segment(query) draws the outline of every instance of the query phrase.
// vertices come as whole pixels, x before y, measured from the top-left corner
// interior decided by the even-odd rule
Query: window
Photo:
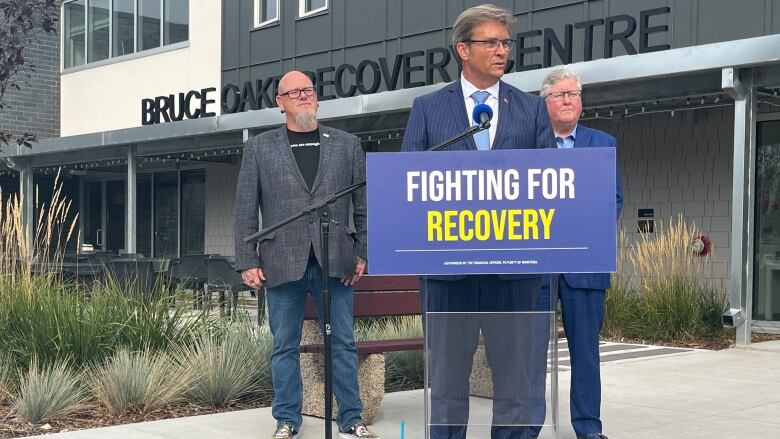
[[[64,5],[64,25],[65,29],[64,36],[64,64],[65,68],[84,64],[86,59],[85,10],[86,0],[77,0]]]
[[[255,27],[259,27],[279,20],[280,0],[255,0]]]
[[[299,0],[299,17],[303,17],[307,16],[323,11],[327,10],[328,6],[327,0]]]
[[[161,0],[138,0],[138,43],[139,51],[155,48],[160,46],[161,27]]]
[[[129,54],[135,52],[134,38],[135,26],[134,10],[135,10],[134,0],[113,0],[113,56],[119,56]]]
[[[188,40],[188,32],[189,28],[188,24],[189,14],[188,1],[168,1],[164,4],[163,44],[166,45]]]
[[[189,36],[189,0],[65,0],[63,7],[63,65],[65,69],[164,46],[187,41]]]
[[[110,42],[109,21],[109,0],[90,0],[88,10],[88,33],[87,37],[88,47],[88,53],[87,62],[91,62],[98,61],[109,58],[109,46]]]

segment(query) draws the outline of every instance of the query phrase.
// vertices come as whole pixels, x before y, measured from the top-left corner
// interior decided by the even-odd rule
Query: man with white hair
[[[570,353],[571,371],[570,407],[572,424],[578,439],[607,439],[602,433],[600,414],[601,393],[599,347],[599,336],[603,323],[606,290],[610,287],[610,273],[605,273],[559,274],[559,294],[564,328]],[[544,78],[540,94],[544,98],[555,135],[557,148],[616,147],[616,139],[605,132],[583,126],[578,124],[582,111],[582,86],[579,74],[567,67],[560,67],[555,69]],[[536,375],[539,379],[536,388],[543,401],[547,342],[544,338],[536,342],[535,358],[541,359]],[[536,308],[545,311],[555,308],[556,303],[549,303],[549,276],[543,276],[541,296]],[[616,174],[616,219],[622,210],[623,199],[619,176]],[[540,417],[535,424],[544,424],[544,407],[538,407],[536,416]],[[533,427],[532,437],[538,436],[540,427]]]

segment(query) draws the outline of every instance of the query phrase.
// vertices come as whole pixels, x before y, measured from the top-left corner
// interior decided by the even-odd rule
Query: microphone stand
[[[324,377],[324,395],[325,439],[332,439],[332,358],[331,339],[331,297],[329,285],[329,227],[331,222],[338,224],[332,217],[329,206],[341,198],[363,187],[367,183],[363,181],[346,187],[323,200],[306,207],[301,211],[271,226],[244,238],[244,242],[260,241],[270,233],[298,219],[311,214],[315,214],[319,217],[321,245],[323,280],[322,290],[323,298],[323,310],[322,321],[324,329],[323,333]]]
[[[336,192],[324,199],[308,206],[299,212],[275,224],[244,238],[244,242],[261,241],[272,232],[298,219],[311,214],[315,214],[319,217],[321,245],[323,280],[322,292],[323,296],[323,314],[322,318],[324,329],[323,339],[324,369],[324,395],[325,439],[332,439],[332,366],[331,331],[331,296],[329,286],[329,226],[331,222],[338,224],[331,216],[329,206],[341,198],[365,186],[365,180],[346,187]],[[490,127],[490,120],[485,120],[478,124],[471,127],[462,133],[428,149],[425,151],[437,151]]]
[[[489,119],[481,122],[480,124],[472,126],[468,129],[462,133],[457,136],[429,148],[425,151],[438,151],[450,145],[486,129],[489,129],[491,125]]]

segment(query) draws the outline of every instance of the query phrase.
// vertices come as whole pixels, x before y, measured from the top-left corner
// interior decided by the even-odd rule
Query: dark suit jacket
[[[454,137],[467,129],[470,125],[466,110],[460,78],[439,90],[415,99],[412,108],[401,149],[403,151],[423,151],[435,145]],[[499,107],[497,131],[491,149],[530,149],[555,147],[554,136],[545,103],[542,98],[529,94],[501,81],[499,87],[498,103]],[[447,150],[477,150],[472,136],[447,147]],[[515,275],[501,275],[502,278],[514,279],[539,276]],[[433,278],[455,280],[462,279],[463,276],[432,277]]]
[[[586,127],[578,124],[574,146],[576,148],[601,147],[611,147],[615,148],[617,143],[614,137],[602,131]],[[567,284],[573,288],[594,289],[607,290],[610,286],[610,273],[568,273],[563,275]],[[623,193],[619,173],[616,173],[616,218],[619,216],[623,206]],[[547,285],[549,281],[548,276],[544,276],[543,281],[543,285]]]
[[[287,282],[299,280],[304,274],[312,245],[318,261],[322,266],[323,257],[320,246],[319,218],[315,215],[301,218],[273,232],[259,243],[245,243],[244,238],[257,231],[259,226],[258,209],[262,214],[262,223],[264,228],[273,225],[301,211],[307,206],[322,200],[347,186],[365,180],[365,157],[358,138],[345,132],[320,125],[320,157],[317,174],[311,191],[301,174],[291,149],[285,125],[260,134],[246,142],[238,181],[235,208],[235,231],[236,269],[240,271],[248,268],[261,267],[266,277],[266,286],[271,288]],[[367,260],[365,188],[343,197],[329,207],[332,218],[336,223],[330,226],[329,251],[330,276],[335,277],[351,276],[354,272],[358,256]],[[350,200],[354,209],[350,219]],[[349,226],[354,222],[354,230]]]

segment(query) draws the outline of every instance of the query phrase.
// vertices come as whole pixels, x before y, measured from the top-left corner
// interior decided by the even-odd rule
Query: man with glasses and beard
[[[531,401],[531,321],[521,312],[533,310],[540,290],[540,274],[530,275],[429,276],[421,282],[421,294],[426,315],[427,347],[430,351],[431,417],[430,438],[466,438],[466,426],[469,422],[469,381],[473,356],[483,336],[487,362],[492,370],[493,390],[493,411],[491,439],[521,439],[528,436],[528,412],[537,405]],[[468,8],[458,16],[453,28],[453,45],[462,63],[462,77],[439,90],[415,99],[408,122],[401,151],[423,151],[468,130],[473,109],[479,104],[490,105],[494,114],[490,129],[449,146],[448,150],[474,150],[487,155],[492,150],[550,148],[555,146],[553,132],[543,99],[529,94],[501,81],[514,43],[510,36],[515,19],[510,11],[488,4]]]
[[[235,208],[236,267],[246,284],[254,289],[265,285],[270,328],[274,339],[271,361],[274,394],[272,413],[278,425],[271,439],[295,439],[301,427],[302,390],[299,349],[306,298],[311,293],[319,315],[323,316],[322,277],[322,260],[328,257],[331,274],[329,285],[331,296],[331,334],[334,377],[333,388],[338,404],[337,422],[341,439],[378,438],[366,428],[361,416],[363,408],[359,395],[353,321],[353,285],[363,274],[367,259],[365,190],[359,190],[330,204],[330,214],[337,226],[330,229],[330,255],[322,255],[318,216],[314,215],[301,218],[271,233],[257,244],[244,242],[244,238],[258,231],[261,217],[263,226],[273,225],[348,186],[365,180],[365,158],[359,140],[356,136],[318,124],[316,114],[318,103],[315,89],[309,77],[299,71],[291,71],[281,79],[276,103],[285,115],[287,124],[256,136],[246,143],[238,181]]]

